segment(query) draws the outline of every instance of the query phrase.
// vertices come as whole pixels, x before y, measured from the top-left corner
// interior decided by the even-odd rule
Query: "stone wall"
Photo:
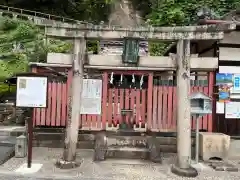
[[[2,97],[2,101],[0,104],[0,125],[25,125],[25,120],[27,115],[26,112],[28,110],[21,108],[19,108],[15,106],[16,99],[16,95],[15,93],[10,95]]]

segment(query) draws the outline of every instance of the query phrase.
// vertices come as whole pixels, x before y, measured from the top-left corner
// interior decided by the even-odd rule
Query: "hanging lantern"
[[[139,41],[138,39],[128,38],[124,38],[124,44],[122,58],[123,63],[126,63],[137,64],[139,59]]]

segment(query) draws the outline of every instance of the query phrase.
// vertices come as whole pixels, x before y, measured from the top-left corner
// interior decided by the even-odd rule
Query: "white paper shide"
[[[47,77],[17,77],[17,89],[16,106],[19,107],[38,107],[42,108],[46,107],[47,95]]]

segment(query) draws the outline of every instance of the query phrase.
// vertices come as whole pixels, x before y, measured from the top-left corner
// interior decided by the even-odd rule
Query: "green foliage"
[[[206,7],[210,8],[211,10],[215,12],[217,16],[221,16],[230,11],[238,8],[240,4],[240,0],[151,0],[151,11],[146,17],[149,23],[155,26],[177,26],[193,24],[197,21],[197,13],[201,8]],[[164,49],[170,44],[164,43],[151,43],[150,47],[151,55],[161,55],[164,51]]]
[[[65,53],[70,51],[71,45],[63,42],[59,40],[53,40],[49,39],[47,42],[45,37],[39,28],[32,24],[28,22],[24,21],[20,21],[16,19],[13,19],[5,17],[0,17],[0,79],[6,78],[20,72],[24,72],[28,70],[28,62],[45,62],[47,57],[47,52],[54,52]],[[24,48],[19,48],[15,49],[13,48],[14,44],[19,46],[19,44]]]
[[[133,6],[136,10],[141,11],[144,16],[144,18],[148,18],[152,24],[159,25],[179,25],[192,23],[196,18],[196,13],[200,8],[204,7],[208,7],[216,12],[217,14],[222,15],[240,6],[240,0],[128,0],[132,2]],[[98,22],[103,20],[107,20],[109,14],[111,5],[119,0],[66,0],[25,0],[2,0],[1,4],[28,9],[38,11],[40,12],[54,14],[62,16],[69,17],[80,20]]]
[[[6,93],[11,92],[15,92],[16,90],[16,86],[9,86],[9,85],[4,83],[0,83],[0,95]]]
[[[62,41],[48,40],[48,43],[45,42],[45,38],[41,33],[39,29],[33,25],[22,21],[18,21],[0,17],[0,54],[6,56],[7,61],[1,62],[0,60],[0,76],[8,76],[14,71],[18,71],[12,68],[11,73],[7,70],[9,66],[10,61],[16,61],[18,59],[19,53],[15,53],[11,52],[12,43],[16,41],[23,43],[25,48],[23,52],[20,53],[22,55],[18,63],[22,64],[20,69],[25,69],[26,63],[30,61],[44,62],[46,59],[47,52],[68,52],[71,47],[71,44],[60,42]],[[155,26],[170,26],[194,24],[197,19],[197,11],[203,7],[207,7],[214,11],[219,17],[230,11],[239,7],[240,3],[240,0],[130,0],[136,10],[140,11],[144,19],[151,24]],[[1,3],[7,5],[27,9],[29,9],[45,13],[54,14],[79,20],[82,20],[95,23],[99,23],[101,21],[107,21],[110,11],[110,6],[118,0],[77,0],[73,1],[59,0],[20,0],[6,0]],[[162,55],[169,43],[150,43],[150,49],[151,55]],[[95,54],[98,50],[97,41],[88,42],[88,50],[93,51]]]
[[[240,0],[157,0],[159,1],[152,0],[151,13],[148,14],[147,18],[149,19],[151,24],[161,26],[167,26],[172,25],[170,26],[179,25],[185,25],[192,24],[197,18],[197,13],[201,8],[206,7],[210,8],[213,11],[218,15],[221,16],[230,11],[235,9],[239,7],[240,1]]]
[[[159,56],[163,55],[166,50],[167,46],[168,48],[169,43],[159,42],[158,43],[154,42],[150,42],[149,44],[150,50],[150,55],[153,56]]]

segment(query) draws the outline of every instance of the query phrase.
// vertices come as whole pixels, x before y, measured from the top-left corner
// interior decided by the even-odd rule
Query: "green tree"
[[[33,24],[25,21],[18,21],[20,20],[4,17],[0,17],[0,79],[9,77],[16,73],[23,72],[27,71],[29,61],[30,62],[46,62],[47,52],[61,52],[65,53],[70,51],[71,44],[66,43],[59,40],[49,39],[47,43],[45,37],[40,29]]]
[[[147,14],[145,18],[147,19],[149,23],[155,26],[177,26],[195,24],[198,18],[197,13],[201,8],[206,7],[210,9],[215,12],[217,16],[222,16],[226,13],[239,7],[240,3],[240,0],[151,0],[151,11]],[[166,49],[169,45],[169,43],[151,43],[150,45],[151,55],[159,55],[163,54]]]
[[[197,19],[197,13],[201,8],[206,7],[210,9],[220,16],[224,15],[226,13],[239,7],[240,3],[240,0],[156,0],[158,1],[151,0],[152,2],[151,11],[147,16],[151,24],[155,25],[164,26],[169,25],[173,26],[178,25],[186,25],[193,24]]]
[[[230,11],[239,7],[240,3],[240,0],[130,0],[132,3],[135,10],[140,11],[143,18],[147,22],[155,26],[168,26],[185,25],[194,24],[197,19],[197,11],[203,7],[207,7],[214,11],[219,17]],[[118,0],[30,0],[5,0],[1,3],[7,5],[27,9],[63,16],[95,23],[99,23],[101,21],[107,21],[110,11],[111,5]],[[151,43],[150,47],[150,51],[152,55],[161,55],[165,50],[169,43]],[[97,51],[96,42],[89,43],[94,51]],[[45,53],[46,47],[42,47],[38,49]]]

